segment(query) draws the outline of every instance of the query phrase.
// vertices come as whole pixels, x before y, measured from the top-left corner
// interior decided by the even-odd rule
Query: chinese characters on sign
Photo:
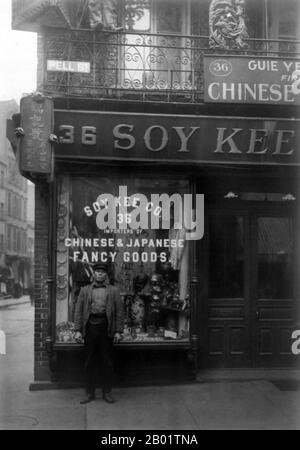
[[[237,103],[270,104],[300,105],[300,61],[293,59],[284,59],[264,57],[248,58],[250,57],[232,56],[227,57],[217,56],[204,56],[205,90],[204,98],[205,102],[218,103]]]
[[[31,95],[21,99],[21,125],[24,130],[24,136],[21,140],[20,145],[19,157],[20,171],[27,172],[47,174],[51,173],[52,157],[52,150],[49,138],[53,128],[53,104],[51,99],[42,96],[36,97]]]

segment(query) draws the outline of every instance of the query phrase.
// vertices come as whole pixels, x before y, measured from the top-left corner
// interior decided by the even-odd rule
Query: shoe
[[[92,402],[94,399],[95,401],[96,396],[95,398],[95,394],[88,394],[84,399],[80,401],[80,404],[86,404]]]
[[[107,392],[104,392],[103,395],[104,402],[105,400],[106,402],[112,404],[113,402],[114,404],[116,400],[112,397],[111,393]]]

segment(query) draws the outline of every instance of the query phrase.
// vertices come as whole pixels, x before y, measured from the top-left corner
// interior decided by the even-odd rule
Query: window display
[[[124,303],[125,323],[123,342],[159,342],[185,340],[189,338],[188,243],[186,236],[184,216],[191,212],[184,203],[184,195],[189,192],[189,181],[172,179],[159,180],[143,178],[128,179],[115,174],[110,176],[62,177],[58,184],[57,262],[57,306],[56,311],[57,341],[74,342],[73,324],[75,307],[81,287],[93,281],[93,264],[103,262],[108,264],[110,281],[119,288]]]

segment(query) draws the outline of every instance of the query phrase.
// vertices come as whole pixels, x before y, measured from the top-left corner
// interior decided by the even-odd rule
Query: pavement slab
[[[97,392],[97,400],[86,405],[79,405],[84,393],[83,389],[66,389],[29,391],[29,386],[33,379],[33,307],[29,304],[15,305],[0,310],[0,321],[7,334],[7,355],[0,355],[0,430],[7,430],[77,430],[204,430],[208,429],[243,430],[252,429],[279,430],[300,429],[300,395],[299,384],[295,383],[299,378],[299,371],[255,371],[251,370],[237,371],[226,371],[199,373],[198,382],[178,385],[132,387],[115,389],[113,393],[117,400],[116,404],[108,404],[103,401],[100,388]]]

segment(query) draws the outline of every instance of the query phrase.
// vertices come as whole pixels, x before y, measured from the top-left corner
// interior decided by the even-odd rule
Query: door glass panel
[[[293,279],[292,274],[293,270],[292,263],[292,238],[293,232],[292,221],[288,218],[283,218],[263,217],[258,219],[258,297],[269,299],[283,299],[292,297],[292,283]]]
[[[210,226],[209,233],[210,245],[209,284],[209,298],[239,298],[244,296],[244,222],[242,217],[229,216],[212,216],[210,220]]]

